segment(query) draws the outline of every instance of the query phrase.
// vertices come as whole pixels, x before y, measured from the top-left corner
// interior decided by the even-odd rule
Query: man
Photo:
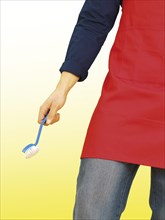
[[[164,93],[165,83],[164,76],[165,72],[164,65],[164,44],[165,24],[164,20],[165,14],[165,4],[164,0],[122,0],[86,0],[81,10],[69,44],[65,60],[60,69],[61,77],[55,89],[42,105],[39,112],[38,121],[39,124],[50,109],[45,127],[60,120],[60,116],[58,110],[63,107],[66,101],[67,95],[76,82],[80,82],[86,79],[88,74],[88,70],[99,52],[109,32],[112,28],[116,19],[121,4],[122,7],[122,14],[115,41],[111,49],[109,59],[109,69],[103,85],[101,95],[90,122],[82,151],[80,169],[77,181],[77,185],[76,198],[73,215],[73,219],[82,219],[87,220],[98,219],[102,220],[107,219],[119,219],[125,207],[131,185],[138,168],[141,164],[151,167],[151,179],[150,206],[152,210],[152,220],[160,220],[165,219],[165,186],[164,129]]]

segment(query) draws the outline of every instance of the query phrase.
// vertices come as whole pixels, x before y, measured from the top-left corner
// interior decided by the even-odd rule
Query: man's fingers
[[[47,113],[49,109],[47,106],[47,108],[43,108],[43,106],[41,106],[39,112],[38,118],[38,122],[40,125],[42,121]]]

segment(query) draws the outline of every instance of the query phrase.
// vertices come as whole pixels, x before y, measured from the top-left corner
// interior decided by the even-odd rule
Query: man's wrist
[[[69,91],[78,80],[80,77],[77,76],[69,72],[65,71],[61,73],[61,77],[56,87],[56,90],[60,91],[66,95],[67,95]]]

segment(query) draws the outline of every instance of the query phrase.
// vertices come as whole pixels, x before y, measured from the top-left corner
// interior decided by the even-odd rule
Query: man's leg
[[[131,185],[139,166],[138,164],[134,164],[116,161],[100,159],[96,158],[82,158],[77,179],[77,184],[75,202],[73,213],[73,220],[118,220],[125,208],[127,200]]]
[[[165,169],[151,167],[151,181],[150,194],[149,203],[152,210],[152,213],[151,220],[165,220]]]

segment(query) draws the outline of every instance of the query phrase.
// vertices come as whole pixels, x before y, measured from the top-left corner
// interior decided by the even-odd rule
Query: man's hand
[[[47,126],[56,122],[60,120],[60,114],[56,112],[58,112],[58,110],[62,108],[66,101],[67,95],[61,92],[62,91],[55,90],[45,101],[41,106],[39,111],[38,122],[40,124],[47,113],[48,113],[48,115],[46,123],[43,125]],[[49,110],[49,114],[48,112]]]
[[[52,124],[60,120],[60,115],[57,111],[62,108],[66,101],[67,95],[70,90],[77,81],[78,81],[79,77],[69,72],[64,71],[63,73],[62,71],[61,77],[56,87],[56,88],[52,93],[44,102],[41,106],[39,110],[38,121],[38,122],[40,125],[42,121],[48,112],[48,115],[46,123],[44,125],[46,126],[50,124]]]

